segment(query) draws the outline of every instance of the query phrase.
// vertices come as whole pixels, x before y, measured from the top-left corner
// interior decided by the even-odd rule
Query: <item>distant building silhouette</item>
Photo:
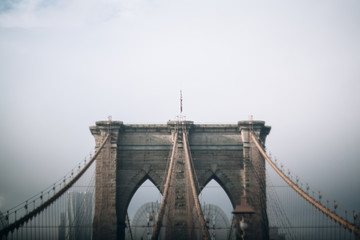
[[[2,212],[0,210],[0,230],[7,226],[8,225],[8,221]]]
[[[69,192],[66,201],[65,212],[61,214],[60,224],[58,234],[58,240],[82,240],[91,239],[92,229],[93,207],[93,192]]]

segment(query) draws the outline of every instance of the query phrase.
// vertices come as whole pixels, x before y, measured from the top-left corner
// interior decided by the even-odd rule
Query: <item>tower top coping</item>
[[[196,124],[192,121],[169,121],[165,124],[124,124],[123,121],[97,121],[95,126],[91,126],[90,129],[95,129],[99,127],[102,128],[107,128],[111,125],[111,128],[137,128],[142,129],[140,128],[157,129],[163,129],[171,127],[175,127],[176,125],[180,126],[180,125],[188,127],[186,128],[191,128],[202,129],[200,128],[216,129],[220,128],[227,129],[244,129],[244,130],[252,128],[257,129],[261,129],[261,131],[268,134],[272,127],[265,125],[265,121],[258,121],[250,120],[252,121],[246,120],[248,121],[239,121],[233,124],[224,124],[220,123],[214,124],[208,123],[210,124]]]
[[[169,121],[165,124],[148,124],[144,123],[134,124],[124,124],[123,121],[96,121],[96,126],[108,126],[110,122],[112,126],[113,125],[118,126],[122,125],[126,125],[137,126],[137,125],[142,126],[150,126],[157,125],[155,126],[169,125],[178,124],[195,125],[214,126],[220,125],[224,126],[231,125],[236,125],[236,123],[234,124],[211,123],[201,124],[194,124],[194,122],[192,121]],[[248,120],[246,121],[238,121],[237,124],[239,126],[247,126],[251,124],[254,125],[259,126],[263,126],[265,125],[265,121],[254,120],[250,121]]]

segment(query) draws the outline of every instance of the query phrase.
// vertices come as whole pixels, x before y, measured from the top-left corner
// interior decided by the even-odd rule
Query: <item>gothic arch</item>
[[[210,170],[209,170],[202,176],[201,180],[198,181],[203,181],[199,183],[202,187],[203,188],[199,190],[201,191],[211,180],[215,180],[221,187],[225,192],[231,203],[234,208],[236,204],[235,196],[233,196],[237,194],[233,194],[232,191],[236,189],[234,189],[227,186],[226,187],[226,183],[230,183],[231,181],[227,175],[220,170],[219,169],[214,172],[213,172]]]
[[[135,194],[138,190],[141,185],[147,180],[154,184],[158,191],[162,194],[162,192],[160,188],[159,180],[161,180],[158,178],[160,177],[155,174],[150,172],[149,173],[145,172],[142,168],[134,177],[131,178],[130,183],[131,183],[133,187],[130,192],[129,197],[128,195],[126,206],[126,210],[129,206],[130,202]],[[156,180],[153,179],[155,178]]]

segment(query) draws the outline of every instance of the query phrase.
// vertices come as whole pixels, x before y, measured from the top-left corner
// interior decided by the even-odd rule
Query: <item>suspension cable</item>
[[[4,228],[0,230],[0,237],[7,235],[9,232],[14,230],[18,228],[48,207],[67,191],[70,188],[76,183],[78,179],[82,176],[95,160],[104,146],[108,139],[110,139],[110,134],[108,134],[100,146],[98,150],[90,160],[83,168],[82,170],[78,172],[70,182],[63,186],[59,191],[46,201],[36,208],[19,219],[17,220],[15,219],[14,223],[10,224]]]
[[[204,216],[202,212],[197,194],[197,191],[196,186],[194,182],[194,175],[192,171],[192,166],[191,162],[192,160],[190,154],[190,150],[188,145],[187,136],[186,132],[183,132],[183,137],[185,145],[184,148],[185,152],[186,168],[189,175],[191,188],[192,192],[192,196],[194,200],[197,213],[200,222],[201,228],[203,234],[203,238],[207,240],[207,239],[211,239],[209,232],[207,228],[204,220]]]
[[[171,179],[174,169],[174,158],[177,145],[177,138],[178,134],[176,130],[174,137],[172,152],[168,169],[167,176],[165,183],[162,200],[158,214],[158,217],[155,223],[153,230],[151,239],[153,240],[158,239],[158,235],[159,235],[163,217],[165,212],[165,206],[167,201],[169,188],[171,183]]]
[[[334,213],[329,210],[320,203],[318,202],[301,189],[290,179],[277,167],[267,155],[264,150],[260,145],[257,139],[254,135],[252,131],[251,133],[251,137],[256,145],[258,150],[267,161],[270,165],[284,181],[302,197],[317,208],[319,210],[337,222],[345,228],[346,228],[358,235],[360,235],[360,229],[346,220]]]

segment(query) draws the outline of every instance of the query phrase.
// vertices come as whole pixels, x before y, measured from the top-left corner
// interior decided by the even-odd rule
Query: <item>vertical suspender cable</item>
[[[344,219],[340,217],[336,214],[330,211],[319,203],[314,199],[297,186],[287,177],[280,170],[269,158],[254,136],[251,132],[251,136],[255,143],[259,151],[268,162],[273,168],[284,180],[290,187],[294,189],[297,193],[311,204],[334,220],[345,228],[347,228],[355,233],[355,234],[360,235],[360,229],[355,226]]]
[[[126,215],[126,220],[128,224],[129,228],[130,239],[133,240],[132,232],[130,223],[128,213]]]
[[[11,224],[0,230],[0,237],[5,236],[10,232],[18,228],[23,224],[38,214],[46,209],[52,204],[70,188],[86,171],[92,164],[95,160],[101,151],[101,150],[105,144],[109,139],[111,140],[110,134],[108,134],[105,138],[104,140],[99,147],[99,148],[91,159],[76,176],[73,177],[65,186],[65,183],[62,189],[61,189],[55,194],[51,197],[49,197],[39,206],[38,207],[22,217],[16,220]]]

